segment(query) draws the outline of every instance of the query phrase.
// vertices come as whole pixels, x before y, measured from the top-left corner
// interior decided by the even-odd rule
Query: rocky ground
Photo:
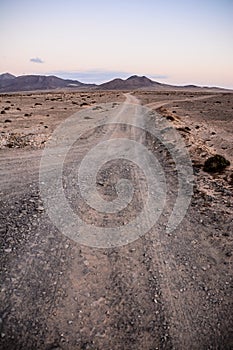
[[[161,92],[133,92],[142,104],[160,113],[181,135],[189,151],[194,173],[194,194],[185,218],[172,235],[163,230],[177,194],[176,169],[166,149],[146,136],[136,135],[134,130],[128,127],[113,130],[116,136],[123,135],[143,139],[144,144],[159,160],[166,174],[167,188],[169,199],[159,221],[148,233],[132,243],[118,248],[94,248],[78,244],[59,232],[51,222],[46,212],[40,193],[38,182],[38,172],[42,149],[54,129],[60,122],[73,113],[88,107],[97,108],[97,103],[111,102],[116,104],[126,99],[122,92],[65,93],[54,93],[2,95],[0,101],[1,161],[1,268],[2,272],[1,307],[1,349],[127,349],[229,349],[233,348],[232,325],[232,217],[233,212],[232,193],[233,182],[232,169],[232,133],[233,95],[229,93]],[[115,181],[114,174],[133,180],[137,192],[130,210],[116,219],[121,226],[139,212],[143,204],[142,193],[139,189],[138,180],[142,175],[133,176],[136,171],[132,165],[113,162],[110,168],[103,168],[97,179],[97,186],[104,199],[109,201],[114,199],[116,194],[112,185]],[[70,200],[74,209],[79,209],[89,223],[96,216],[85,207],[78,207],[72,175],[73,159],[71,154],[64,171],[67,196]],[[84,153],[107,135],[105,130],[101,129],[80,141],[74,161],[79,161]],[[230,161],[231,165],[220,171],[212,173],[203,171],[204,161],[216,154],[220,154]],[[81,118],[76,131],[86,130],[102,118],[97,120]],[[102,216],[97,223],[105,227],[109,224],[108,218]],[[146,122],[150,126],[155,122],[153,115]]]
[[[197,198],[201,203],[196,206],[209,219],[209,223],[218,225],[217,234],[210,234],[209,238],[213,245],[225,253],[228,258],[225,263],[231,262],[232,236],[231,238],[232,226],[232,193],[233,179],[232,166],[224,168],[224,171],[209,173],[203,170],[205,162],[207,159],[217,154],[222,155],[233,164],[233,147],[232,138],[233,126],[232,122],[233,114],[233,97],[231,93],[216,94],[187,92],[181,93],[178,92],[163,94],[156,96],[149,92],[135,94],[141,98],[143,103],[151,108],[156,110],[169,120],[172,124],[180,133],[184,139],[192,160],[195,178],[195,193],[193,199]],[[220,218],[223,218],[222,225],[216,224]]]
[[[58,92],[60,93],[53,92],[49,93],[5,94],[1,96],[0,101],[0,148],[35,148],[43,148],[45,142],[50,134],[61,121],[68,117],[81,108],[85,108],[96,105],[96,103],[105,103],[111,101],[124,101],[123,93],[113,92],[106,92],[102,93],[96,92],[72,92],[68,93]]]

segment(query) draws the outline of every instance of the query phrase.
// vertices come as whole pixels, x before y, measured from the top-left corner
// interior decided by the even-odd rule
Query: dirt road
[[[121,112],[111,119],[112,126],[104,126],[93,129],[93,119],[80,118],[79,122],[71,126],[72,130],[83,135],[66,156],[63,166],[63,182],[65,194],[72,208],[89,226],[101,228],[123,227],[139,216],[145,205],[145,200],[148,189],[145,174],[138,168],[136,163],[113,157],[115,150],[111,144],[102,151],[114,158],[98,171],[96,186],[101,198],[110,203],[117,198],[116,184],[120,177],[132,182],[134,189],[129,207],[123,209],[117,214],[112,212],[100,214],[86,204],[77,185],[77,168],[88,151],[99,143],[104,141],[127,138],[144,145],[158,159],[166,179],[166,203],[156,222],[148,232],[130,243],[119,246],[97,248],[83,245],[60,232],[51,221],[40,195],[39,182],[39,172],[42,150],[2,150],[0,160],[1,192],[2,274],[1,307],[1,349],[45,350],[62,349],[92,350],[139,349],[147,350],[162,349],[232,349],[231,274],[229,261],[208,237],[219,231],[229,235],[232,227],[227,214],[202,197],[194,184],[194,195],[185,217],[180,225],[172,233],[166,232],[166,225],[174,207],[178,192],[177,170],[166,147],[141,130],[131,126],[141,114],[142,108],[139,101],[129,93],[122,108],[114,103],[111,108],[121,108]],[[95,110],[95,123],[105,123],[110,112],[102,106],[102,110]],[[144,117],[144,128],[151,128],[156,122],[156,113]],[[42,171],[49,173],[55,164],[52,160]],[[135,147],[135,157],[139,161],[142,154]],[[150,213],[146,213],[145,222],[150,222]],[[92,192],[89,199],[95,198]]]

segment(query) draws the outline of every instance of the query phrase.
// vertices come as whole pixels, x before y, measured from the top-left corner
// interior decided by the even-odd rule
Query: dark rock
[[[189,133],[190,128],[186,127],[182,128],[184,127],[178,127],[177,130],[181,132]]]
[[[170,116],[167,116],[166,119],[170,121],[174,121],[175,120],[174,117]]]
[[[88,103],[84,102],[80,104],[80,107],[84,106],[88,106]]]

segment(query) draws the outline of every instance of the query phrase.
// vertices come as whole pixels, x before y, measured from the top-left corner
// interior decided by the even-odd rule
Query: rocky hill
[[[31,75],[24,75],[16,77],[8,73],[0,75],[0,92],[10,92],[25,91],[46,90],[50,90],[68,88],[90,88],[96,86],[93,84],[85,84],[80,82],[76,80],[63,79],[55,76]]]

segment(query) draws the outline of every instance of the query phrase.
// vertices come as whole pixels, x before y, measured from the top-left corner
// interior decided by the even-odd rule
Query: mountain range
[[[64,79],[54,76],[32,75],[27,75],[17,76],[17,77],[9,73],[5,73],[0,75],[0,92],[13,92],[24,91],[45,90],[49,90],[69,88],[78,88],[78,89],[94,87],[96,85],[90,84],[85,84],[75,80]]]
[[[145,76],[141,76],[134,75],[126,79],[122,79],[118,78],[105,83],[99,85],[93,84],[86,84],[76,80],[64,79],[55,76],[35,75],[27,75],[15,76],[9,73],[5,73],[0,75],[0,93],[13,92],[31,91],[42,90],[61,90],[65,89],[80,90],[87,89],[114,90],[132,90],[145,89],[152,90],[191,89],[198,90],[204,88],[193,85],[179,86],[175,86],[161,83],[154,81],[150,79]],[[215,88],[207,88],[210,89],[217,89]]]

